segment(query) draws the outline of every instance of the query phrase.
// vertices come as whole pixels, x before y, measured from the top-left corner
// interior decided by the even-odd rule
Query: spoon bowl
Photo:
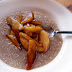
[[[49,33],[50,33],[51,38],[52,37],[56,34],[72,34],[72,31],[55,31],[51,26],[47,25],[41,25],[42,28]]]

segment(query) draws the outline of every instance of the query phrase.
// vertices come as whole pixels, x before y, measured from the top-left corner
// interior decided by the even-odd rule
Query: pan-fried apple
[[[38,34],[35,35],[37,36],[32,38],[36,41],[38,41]]]
[[[18,41],[19,42],[20,42],[19,31],[19,30],[13,27],[12,26],[12,31],[13,31]]]
[[[27,30],[31,32],[35,32],[38,33],[43,29],[41,27],[37,26],[33,26],[29,27],[26,27],[26,31]]]
[[[33,33],[29,31],[25,28],[30,27],[34,27],[34,25],[30,24],[26,24],[28,25],[24,25],[24,29],[23,32],[27,34],[29,36],[33,35],[31,34]]]
[[[30,22],[32,19],[33,21],[34,15],[33,13],[29,13],[29,15],[20,23],[23,24]]]
[[[27,30],[25,29],[27,28],[24,28],[23,32],[29,36],[33,35],[31,34],[33,33]]]
[[[33,39],[24,33],[20,32],[19,35],[21,37],[25,38],[27,40],[34,40],[37,46],[42,46],[42,45],[38,43]]]
[[[16,21],[17,20],[20,24],[22,19],[22,14],[21,14],[17,15]]]
[[[11,29],[10,35],[15,35],[13,31]]]
[[[41,25],[41,23],[40,22],[36,20],[33,20],[29,22],[35,25]]]
[[[44,50],[44,54],[48,49],[49,45],[50,42],[48,34],[46,31],[42,30],[40,33],[40,41],[42,42]]]
[[[37,52],[43,52],[44,50],[44,48],[39,46],[37,46]]]
[[[36,57],[36,45],[34,41],[33,40],[29,40],[29,45],[27,57],[27,65],[26,69],[29,70],[31,69],[32,65],[33,64]]]
[[[41,44],[38,43],[33,39],[27,35],[21,32],[19,34],[21,43],[25,49],[28,49],[28,44],[29,40],[32,40],[36,43],[37,47],[37,51],[39,52],[43,52],[44,49]],[[27,44],[26,45],[26,43],[27,43]]]
[[[6,37],[10,39],[12,42],[18,49],[22,49],[19,44],[15,36],[11,35],[6,35]]]
[[[21,37],[20,36],[20,41],[23,47],[27,50],[29,46],[29,41]]]
[[[30,23],[30,27],[35,27],[35,25],[31,24]]]
[[[19,36],[25,38],[27,40],[31,40],[33,39],[26,34],[21,32],[20,31]]]
[[[15,20],[12,18],[8,16],[7,19],[6,19],[9,24],[14,27],[18,29],[19,30],[23,30],[25,28],[16,20]]]

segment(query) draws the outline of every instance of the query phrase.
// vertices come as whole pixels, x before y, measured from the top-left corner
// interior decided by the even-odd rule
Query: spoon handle
[[[55,31],[55,34],[59,33],[64,34],[72,34],[72,31]]]

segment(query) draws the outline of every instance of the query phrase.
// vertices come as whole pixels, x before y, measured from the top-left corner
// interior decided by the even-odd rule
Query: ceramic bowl
[[[2,0],[4,1],[0,1],[0,19],[15,11],[25,7],[29,7],[38,8],[45,10],[45,11],[50,13],[52,18],[53,18],[57,25],[58,25],[59,29],[63,31],[64,29],[64,31],[67,30],[69,31],[70,29],[72,32],[72,15],[66,8],[59,4],[51,0]],[[68,37],[67,35],[62,35],[63,40],[63,44],[61,49],[59,53],[55,58],[54,60],[53,60],[48,64],[38,68],[27,71],[27,70],[20,69],[14,68],[6,64],[0,60],[0,72],[68,72],[72,71],[72,55],[71,57],[72,53],[72,47],[71,49],[72,45],[72,37]]]

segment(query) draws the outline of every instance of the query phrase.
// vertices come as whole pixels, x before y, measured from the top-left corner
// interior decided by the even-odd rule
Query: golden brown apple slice
[[[15,36],[11,35],[6,35],[7,39],[8,37],[16,47],[21,50],[22,49],[19,44]]]
[[[38,34],[35,35],[37,36],[33,36],[33,39],[36,41],[38,41]]]
[[[17,15],[16,21],[17,20],[20,24],[22,19],[22,14],[21,14]]]
[[[37,51],[39,52],[43,52],[44,51],[44,47],[43,49],[42,44],[37,43],[37,42],[27,35],[21,32],[19,34],[21,43],[25,49],[28,49],[29,44],[29,40],[32,40],[36,43],[37,47]]]
[[[20,36],[20,41],[23,47],[27,50],[29,46],[29,41],[21,37]]]
[[[29,36],[33,35],[31,34],[33,33],[29,31],[25,28],[28,27],[34,27],[34,25],[30,24],[26,24],[28,25],[24,25],[24,29],[23,32],[25,33]]]
[[[46,31],[42,30],[40,33],[40,41],[42,42],[44,50],[44,54],[48,49],[49,45],[50,42],[48,34]]]
[[[31,32],[35,32],[38,33],[43,29],[41,27],[37,26],[33,26],[29,27],[26,27],[26,31],[27,30]]]
[[[26,39],[27,40],[34,40],[37,46],[42,46],[42,45],[38,43],[33,39],[24,33],[20,32],[19,35],[21,37]]]
[[[26,39],[27,40],[31,40],[33,39],[24,33],[20,32],[19,31],[19,36]]]
[[[32,19],[33,21],[34,15],[33,13],[29,13],[29,15],[20,23],[23,24],[30,22]]]
[[[12,31],[13,31],[19,43],[20,43],[19,31],[19,30],[13,27],[12,26]]]
[[[33,32],[31,36],[31,38],[36,38],[38,33]]]
[[[15,35],[13,31],[11,29],[10,35]]]
[[[29,40],[29,45],[27,57],[27,65],[26,69],[29,70],[32,68],[32,64],[33,64],[36,57],[36,45],[34,41],[33,40]]]
[[[29,22],[35,25],[41,25],[41,23],[40,22],[36,20],[33,20]]]
[[[37,52],[43,52],[44,50],[44,48],[42,47],[37,46]]]
[[[30,23],[30,27],[35,27],[35,25],[31,24]]]
[[[29,31],[24,28],[23,32],[27,34],[29,36],[33,35],[31,34],[33,33]]]
[[[14,27],[18,29],[19,30],[23,30],[25,28],[16,20],[15,20],[12,18],[8,16],[7,19],[6,19],[9,24]]]
[[[32,38],[36,41],[38,41],[38,35],[34,38]]]

